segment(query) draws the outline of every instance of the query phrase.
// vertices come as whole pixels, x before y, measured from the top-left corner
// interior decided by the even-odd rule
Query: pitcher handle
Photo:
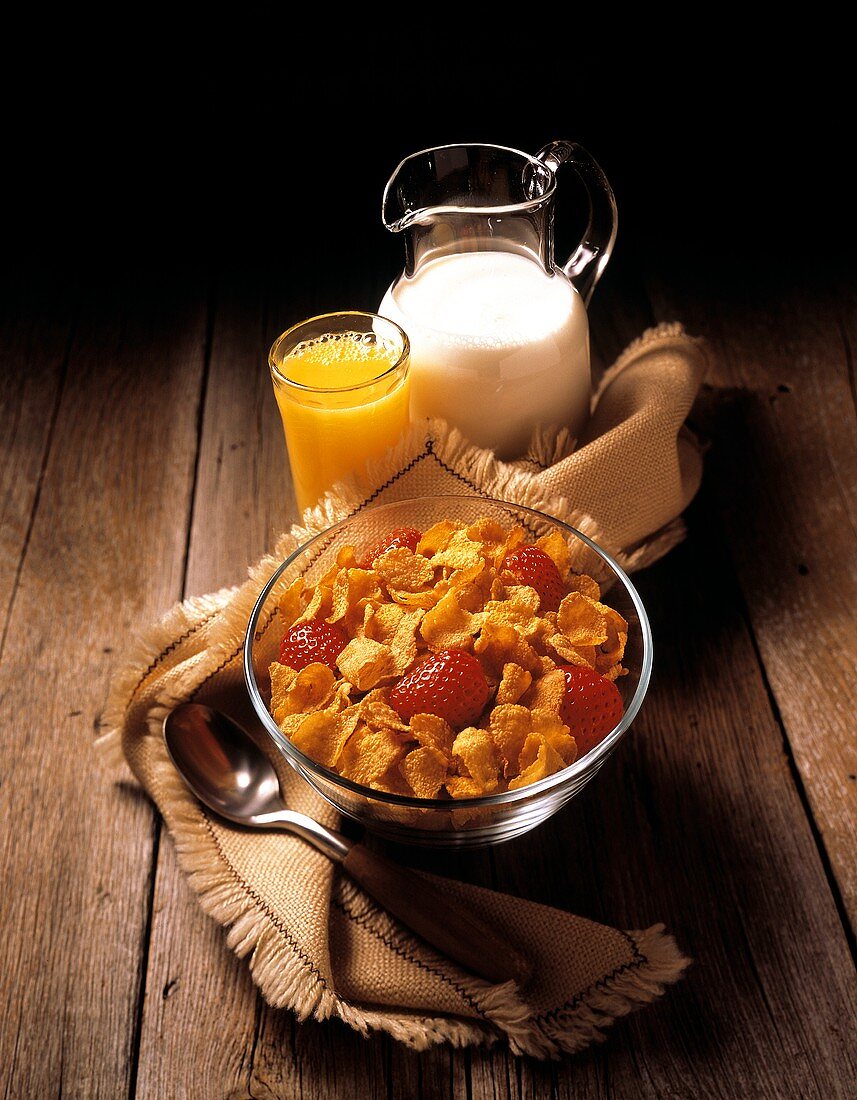
[[[562,269],[576,288],[587,305],[609,259],[616,239],[618,215],[614,193],[602,168],[580,144],[559,140],[550,143],[540,150],[537,156],[554,174],[563,163],[572,167],[585,187],[589,203],[589,221],[581,242]]]

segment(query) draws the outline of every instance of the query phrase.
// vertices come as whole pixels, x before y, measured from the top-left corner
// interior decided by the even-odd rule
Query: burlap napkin
[[[255,725],[243,683],[241,661],[244,632],[256,595],[277,564],[309,534],[372,503],[439,493],[482,494],[540,508],[584,528],[631,570],[656,559],[682,536],[679,514],[697,489],[701,471],[700,450],[682,425],[704,372],[705,350],[676,326],[662,326],[634,343],[604,377],[585,438],[576,446],[566,437],[536,439],[526,460],[502,464],[438,422],[417,424],[397,452],[359,478],[340,485],[251,571],[246,584],[179,604],[141,640],[131,662],[116,674],[105,718],[111,728],[104,741],[118,749],[162,813],[188,877],[204,909],[229,930],[228,942],[240,957],[249,955],[252,975],[270,1004],[320,1019],[336,1016],[363,1033],[380,1028],[418,1050],[441,1040],[460,1045],[506,1038],[513,1052],[545,1057],[582,1049],[618,1017],[662,994],[664,985],[677,980],[688,963],[660,924],[643,931],[620,931],[542,905],[446,879],[436,879],[443,889],[462,897],[522,947],[535,964],[527,987],[493,986],[459,969],[388,917],[324,857],[288,834],[240,832],[205,812],[185,788],[166,755],[162,737],[162,718],[179,701],[193,700],[221,708],[249,727]],[[272,752],[289,805],[336,826],[336,813]]]

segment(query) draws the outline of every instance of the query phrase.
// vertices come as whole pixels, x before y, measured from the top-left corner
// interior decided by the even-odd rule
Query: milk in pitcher
[[[528,257],[505,251],[477,251],[445,255],[422,264],[413,277],[399,280],[386,293],[378,313],[397,322],[407,332],[411,345],[411,418],[437,416],[458,427],[468,439],[507,460],[525,454],[533,429],[566,427],[577,437],[588,417],[590,400],[589,336],[586,309],[572,283],[561,275],[550,275]]]

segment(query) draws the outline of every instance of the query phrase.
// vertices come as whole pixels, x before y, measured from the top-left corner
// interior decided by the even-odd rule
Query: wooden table
[[[688,541],[636,579],[653,621],[658,659],[649,698],[631,734],[586,792],[537,832],[495,849],[459,857],[412,856],[415,864],[485,883],[628,929],[664,920],[696,964],[657,1004],[617,1024],[606,1043],[551,1065],[509,1055],[505,1049],[408,1051],[384,1035],[365,1040],[338,1023],[298,1025],[289,1013],[269,1009],[188,888],[154,807],[127,776],[102,769],[93,747],[111,674],[141,629],[180,598],[234,583],[294,514],[281,433],[264,359],[272,337],[297,318],[340,303],[273,271],[213,269],[30,284],[3,297],[0,444],[0,667],[2,860],[0,1006],[0,1082],[3,1098],[438,1098],[843,1097],[855,1095],[854,919],[857,914],[855,609],[857,605],[857,447],[854,358],[857,346],[857,283],[821,274],[798,285],[777,275],[709,283],[680,268],[635,270],[618,255],[593,310],[594,351],[600,367],[654,321],[677,319],[710,338],[717,360],[691,420],[711,443],[703,488],[688,513]],[[381,284],[348,300],[369,307]]]

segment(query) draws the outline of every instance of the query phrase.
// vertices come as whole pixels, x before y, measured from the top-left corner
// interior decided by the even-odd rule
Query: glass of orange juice
[[[334,483],[381,455],[398,442],[409,423],[409,340],[397,323],[367,312],[349,311],[312,317],[288,329],[274,343],[268,356],[274,389],[283,423],[298,508],[302,511],[313,506]]]

